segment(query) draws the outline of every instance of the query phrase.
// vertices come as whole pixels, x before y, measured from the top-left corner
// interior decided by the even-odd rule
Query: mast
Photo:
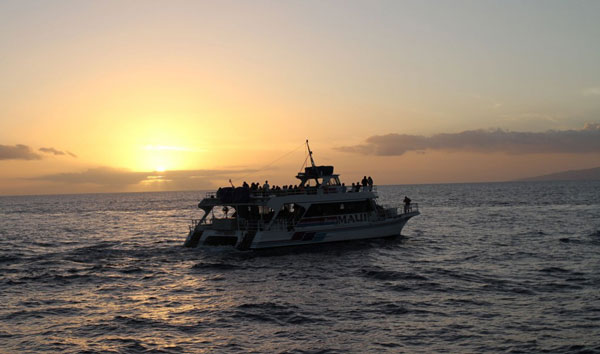
[[[312,168],[316,170],[316,166],[314,160],[312,156],[312,152],[309,145],[308,139],[307,138],[306,143],[309,154],[311,162]]]

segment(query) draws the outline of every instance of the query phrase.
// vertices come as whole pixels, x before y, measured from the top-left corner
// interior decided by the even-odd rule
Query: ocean
[[[421,215],[409,220],[400,237],[267,251],[239,251],[228,248],[189,249],[182,246],[188,231],[189,220],[201,215],[196,206],[204,192],[182,192],[0,197],[0,353],[168,353],[241,352],[292,353],[437,352],[600,353],[600,181],[581,182],[536,182],[379,186],[380,204],[401,206],[405,194],[420,206]]]

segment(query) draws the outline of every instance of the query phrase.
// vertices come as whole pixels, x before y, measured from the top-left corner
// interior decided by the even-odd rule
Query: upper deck
[[[301,200],[305,201],[310,200],[316,201],[321,200],[341,199],[345,200],[350,199],[355,199],[378,198],[377,186],[357,186],[348,188],[344,185],[326,185],[317,187],[305,187],[262,190],[245,189],[242,187],[221,189],[217,192],[207,192],[204,199],[202,200],[201,205],[211,206],[227,204],[228,205],[265,205],[270,201],[276,198],[286,197],[285,200]]]
[[[276,186],[271,187],[266,180],[262,187],[257,183],[248,184],[244,182],[242,187],[230,187],[220,188],[215,192],[209,192],[198,206],[203,209],[209,209],[218,205],[241,206],[245,205],[252,206],[267,206],[271,208],[279,208],[281,203],[313,203],[338,201],[345,202],[356,200],[374,199],[378,198],[377,187],[373,185],[373,180],[365,176],[361,182],[348,186],[340,182],[339,174],[334,173],[334,166],[317,166],[314,162],[307,139],[306,144],[311,164],[295,176],[301,182],[297,185],[291,185],[282,187]]]

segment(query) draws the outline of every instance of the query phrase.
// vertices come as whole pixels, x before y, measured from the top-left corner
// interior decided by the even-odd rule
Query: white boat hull
[[[206,245],[229,244],[240,249],[258,249],[315,244],[366,239],[379,238],[400,235],[403,227],[410,218],[420,214],[416,211],[399,215],[395,217],[374,222],[368,221],[345,224],[337,224],[325,226],[314,226],[298,227],[293,230],[261,230],[257,231],[231,230],[225,231],[199,227],[191,231],[185,244],[191,247],[202,247]]]

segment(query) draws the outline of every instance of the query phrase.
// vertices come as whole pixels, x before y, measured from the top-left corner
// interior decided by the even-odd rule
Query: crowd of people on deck
[[[316,194],[318,189],[321,188],[327,193],[343,193],[360,192],[362,186],[362,191],[372,191],[374,186],[372,176],[364,176],[360,182],[352,183],[352,184],[349,190],[344,183],[332,185],[327,185],[323,186],[318,183],[314,186],[306,185],[287,185],[279,186],[275,185],[271,186],[267,179],[261,187],[260,183],[254,182],[250,184],[244,181],[241,188],[239,187],[235,188],[232,183],[232,188],[219,188],[217,192],[217,198],[221,198],[219,196],[222,190],[230,189],[231,190],[245,190],[246,199],[251,194],[267,196],[272,195],[303,194]],[[406,196],[403,201],[404,205],[404,213],[412,212],[413,208],[412,209],[411,199]],[[227,209],[222,211],[227,215]]]
[[[276,185],[271,186],[267,179],[263,185],[257,182],[253,182],[249,185],[245,180],[241,187],[255,193],[292,194],[303,193],[309,191],[316,191],[320,186],[317,182],[317,186],[289,185],[280,186]],[[373,180],[371,176],[364,176],[361,182],[352,183],[352,185],[349,190],[344,183],[340,184],[342,193],[349,192],[360,192],[362,186],[362,191],[373,191]]]
[[[251,191],[260,192],[268,192],[291,191],[299,191],[304,190],[304,187],[296,185],[289,185],[279,186],[275,185],[271,186],[267,180],[262,186],[258,183],[254,183],[254,182],[249,185],[246,181],[244,181],[242,187]]]

